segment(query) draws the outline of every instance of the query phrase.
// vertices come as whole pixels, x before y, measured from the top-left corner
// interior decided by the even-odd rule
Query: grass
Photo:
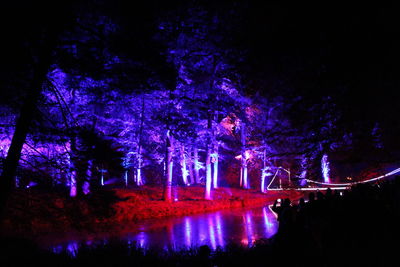
[[[254,190],[246,190],[234,188],[220,188],[213,190],[213,200],[204,200],[204,187],[197,186],[187,187],[174,187],[174,193],[179,200],[171,203],[166,202],[162,200],[162,188],[154,186],[144,186],[140,188],[124,189],[101,189],[87,196],[73,199],[59,193],[53,193],[34,191],[19,191],[14,194],[8,209],[8,215],[2,226],[2,232],[10,233],[18,235],[40,235],[45,232],[62,233],[70,231],[96,231],[96,229],[109,228],[126,222],[133,223],[149,219],[154,219],[175,216],[181,216],[232,208],[261,206],[278,198],[288,197],[292,198],[298,198],[302,195],[294,191],[284,192],[272,192],[264,195]]]

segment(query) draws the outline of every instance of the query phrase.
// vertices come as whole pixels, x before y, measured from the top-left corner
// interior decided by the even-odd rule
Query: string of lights
[[[335,190],[343,190],[348,188],[352,186],[353,185],[367,183],[372,182],[391,176],[400,172],[400,168],[397,168],[392,171],[380,176],[361,181],[352,182],[348,183],[332,183],[320,182],[308,179],[304,179],[308,182],[320,185],[330,186],[329,187],[315,188],[301,188],[303,187],[296,188],[292,188],[299,191],[310,191],[318,189],[319,190],[326,190],[329,188]],[[273,178],[267,187],[268,192],[269,191],[273,191],[286,190],[285,188],[270,188],[270,186],[273,182],[278,172],[277,170]]]
[[[308,179],[305,180],[308,182],[309,182],[322,185],[333,186],[353,186],[351,185],[366,183],[376,181],[393,175],[400,172],[400,168],[398,168],[394,170],[383,175],[373,178],[361,181],[352,182],[348,183],[328,183],[315,181]]]

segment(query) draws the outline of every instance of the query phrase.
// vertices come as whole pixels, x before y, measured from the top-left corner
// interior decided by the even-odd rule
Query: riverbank
[[[295,199],[301,197],[301,193],[295,191],[260,193],[255,190],[247,190],[232,188],[220,188],[213,190],[213,200],[204,200],[204,187],[199,186],[174,188],[174,201],[169,203],[162,200],[162,188],[147,186],[139,188],[127,189],[103,189],[85,197],[73,199],[56,193],[43,193],[32,191],[17,191],[11,200],[7,218],[3,225],[3,232],[24,235],[29,234],[38,235],[51,232],[86,231],[94,231],[104,228],[111,228],[122,223],[133,223],[148,219],[152,219],[181,216],[232,208],[261,206],[278,198],[287,198]]]
[[[114,206],[116,213],[112,219],[119,222],[176,216],[181,216],[233,208],[261,206],[278,198],[288,198],[295,199],[300,197],[302,194],[294,191],[274,192],[270,192],[263,194],[255,190],[247,190],[232,188],[220,188],[213,190],[213,200],[204,200],[204,187],[177,187],[175,193],[177,197],[174,202],[170,203],[161,200],[161,197],[155,198],[153,196],[161,196],[162,192],[161,188],[151,187],[144,187],[135,191],[122,189],[116,191],[117,196],[127,200],[116,203]]]

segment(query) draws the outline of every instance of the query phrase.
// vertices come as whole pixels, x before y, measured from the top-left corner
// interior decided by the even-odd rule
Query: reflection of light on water
[[[213,218],[214,217],[210,216],[209,215],[208,220],[209,236],[210,240],[210,244],[212,249],[216,249],[216,245],[215,232]]]
[[[127,240],[127,244],[128,250],[130,253],[132,249],[132,244],[131,240]]]
[[[272,213],[276,220],[278,217],[277,213],[272,210],[272,205],[269,205],[268,208],[271,213]]]
[[[78,248],[78,243],[74,241],[70,242],[67,246],[67,249],[66,250],[68,254],[72,257],[76,257],[79,247]]]
[[[56,246],[55,245],[52,249],[53,253],[58,254],[62,253],[63,251],[63,247],[60,245]]]
[[[223,239],[222,227],[221,220],[221,215],[219,211],[216,215],[216,229],[217,233],[218,243],[219,246],[223,246],[225,245]]]
[[[263,208],[263,216],[266,233],[266,237],[270,237],[275,234],[277,230],[277,226],[276,223],[273,223],[274,221],[276,222],[276,219],[272,213],[273,212],[267,212],[270,211],[268,206],[267,206]]]
[[[244,232],[246,236],[243,239],[242,237],[241,243],[244,245],[248,246],[252,245],[253,242],[255,238],[254,234],[252,218],[252,215],[250,211],[246,211],[244,217],[243,215],[244,227]]]
[[[205,229],[205,224],[208,222],[201,220],[200,220],[198,224],[199,224],[199,232],[198,241],[201,243],[205,240],[207,239],[207,231]]]
[[[174,228],[178,225],[170,224],[167,226],[169,237],[169,243],[167,247],[167,249],[171,249],[174,250],[182,244],[185,242],[178,236],[178,239],[175,238],[175,230]]]
[[[247,234],[249,242],[249,246],[250,245],[255,241],[254,229],[253,228],[252,215],[250,211],[247,211],[246,214],[246,222]]]
[[[182,218],[163,220],[158,220],[157,223],[166,222],[162,227],[155,227],[148,230],[149,227],[134,227],[135,231],[127,236],[119,236],[126,244],[128,249],[133,249],[136,247],[146,249],[152,247],[164,248],[169,250],[187,248],[195,246],[206,245],[215,250],[218,246],[225,247],[227,240],[239,242],[245,246],[252,246],[255,240],[262,237],[269,238],[276,233],[278,226],[276,219],[267,205],[266,207],[248,210],[215,212],[208,214],[189,216]],[[51,247],[54,253],[60,253],[65,252],[74,257],[81,248],[80,244],[89,247],[99,245],[104,245],[108,242],[108,238],[102,239],[92,235],[79,242],[73,242],[64,245]]]
[[[192,231],[191,226],[191,222],[189,217],[186,217],[184,220],[185,227],[184,232],[185,230],[185,245],[188,247],[192,246],[191,245],[191,237]]]
[[[144,232],[140,232],[137,236],[137,246],[140,248],[145,248],[145,247],[147,243],[147,234]]]

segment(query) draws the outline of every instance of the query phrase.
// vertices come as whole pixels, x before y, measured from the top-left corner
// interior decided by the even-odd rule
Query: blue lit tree
[[[188,109],[187,113],[194,120],[200,129],[198,139],[191,140],[191,144],[184,146],[193,152],[193,160],[188,161],[194,164],[193,176],[196,183],[200,182],[198,170],[200,168],[198,152],[200,147],[204,148],[205,172],[205,182],[206,186],[205,197],[211,200],[211,186],[218,187],[218,143],[216,133],[216,127],[222,119],[232,112],[238,112],[246,102],[239,92],[240,88],[240,80],[232,64],[234,56],[236,61],[241,59],[236,56],[240,53],[230,45],[230,29],[224,28],[223,21],[224,17],[202,8],[187,8],[183,17],[177,16],[176,20],[163,21],[160,25],[160,38],[167,43],[169,60],[174,64],[178,73],[177,87],[173,94],[182,100],[183,110]],[[212,162],[214,166],[214,176],[212,168]]]

